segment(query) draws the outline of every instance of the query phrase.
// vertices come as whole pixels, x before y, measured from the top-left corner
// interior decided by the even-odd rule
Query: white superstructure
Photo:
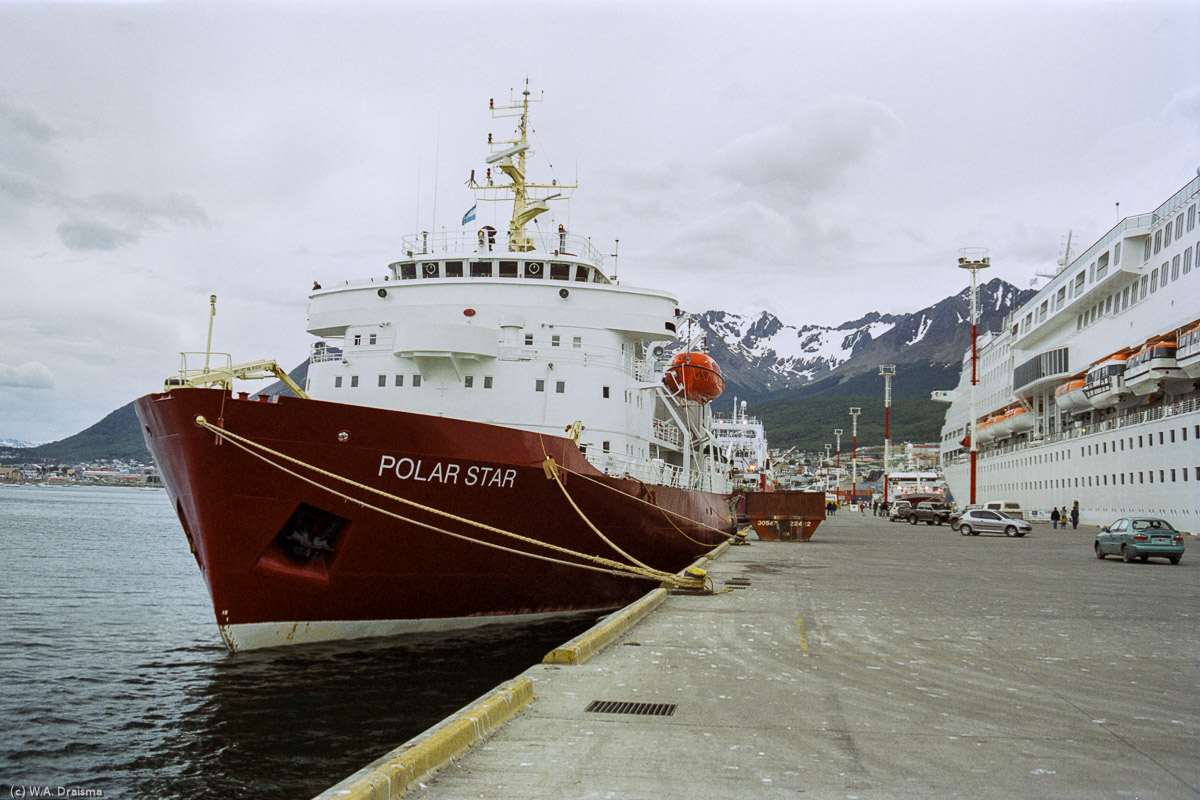
[[[1166,517],[1183,530],[1200,530],[1200,380],[1179,365],[1177,351],[1200,321],[1200,178],[1195,178],[1153,212],[1124,219],[1063,269],[1030,301],[1010,314],[1002,330],[979,335],[977,501],[1014,500],[1040,516],[1078,502],[1083,523],[1103,524],[1120,515],[1147,514]],[[960,385],[951,393],[935,393],[934,400],[950,400],[941,439],[941,455],[945,478],[959,504],[969,502],[969,409],[971,351],[966,352]]]
[[[378,277],[315,288],[311,296],[307,329],[315,336],[305,390],[312,398],[482,422],[557,436],[575,436],[588,459],[601,470],[658,484],[723,493],[729,488],[727,461],[711,446],[711,408],[673,393],[663,385],[663,346],[676,339],[680,314],[675,297],[664,292],[620,285],[603,272],[604,258],[588,239],[553,224],[547,232],[525,227],[569,186],[527,182],[524,163],[531,152],[526,136],[529,90],[514,105],[493,107],[494,116],[518,118],[515,138],[493,144],[485,183],[473,185],[480,201],[513,200],[513,217],[508,232],[486,226],[457,233],[420,233],[403,239],[402,257]]]
[[[755,490],[764,490],[773,479],[773,470],[771,465],[768,446],[762,421],[758,418],[747,414],[745,400],[739,405],[735,399],[733,412],[728,416],[717,412],[713,418],[712,429],[717,448],[728,460],[735,486]]]

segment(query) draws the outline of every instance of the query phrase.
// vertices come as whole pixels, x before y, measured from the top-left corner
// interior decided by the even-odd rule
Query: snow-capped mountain
[[[40,446],[41,443],[30,442],[18,439],[10,438],[0,438],[0,448],[4,447],[18,449],[25,449]]]
[[[898,315],[873,313],[834,327],[814,325],[789,326],[767,311],[751,318],[722,311],[709,311],[692,315],[691,320],[706,336],[708,350],[721,366],[727,382],[741,391],[762,394],[797,387],[834,373],[847,377],[875,370],[879,364],[958,364],[970,340],[970,293],[968,288],[918,312]],[[998,329],[1007,313],[1036,294],[1031,290],[1020,290],[997,277],[979,288],[980,331]]]

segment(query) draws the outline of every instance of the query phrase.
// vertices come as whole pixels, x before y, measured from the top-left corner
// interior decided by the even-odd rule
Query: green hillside
[[[842,452],[850,452],[852,424],[849,407],[860,407],[862,412],[858,419],[858,443],[860,447],[882,446],[884,437],[884,400],[883,379],[876,374],[869,373],[842,380],[832,378],[760,399],[752,412],[763,420],[768,440],[773,448],[797,447],[804,450],[823,450],[826,443],[835,444],[834,429],[843,428]],[[894,445],[906,442],[938,442],[947,406],[929,399],[931,390],[954,388],[958,379],[958,368],[946,366],[906,366],[893,379],[891,419],[891,438]]]
[[[105,459],[135,460],[148,463],[151,458],[143,440],[133,403],[130,403],[110,413],[100,421],[81,432],[67,438],[37,447],[17,450],[6,449],[5,461],[10,462],[14,460],[26,463],[46,461],[53,463],[75,464]]]

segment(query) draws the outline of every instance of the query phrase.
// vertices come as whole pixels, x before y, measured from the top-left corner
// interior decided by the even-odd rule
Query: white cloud
[[[52,373],[44,364],[37,362],[28,362],[18,366],[11,366],[4,364],[0,364],[0,387],[27,389],[48,389],[53,387],[54,382]]]

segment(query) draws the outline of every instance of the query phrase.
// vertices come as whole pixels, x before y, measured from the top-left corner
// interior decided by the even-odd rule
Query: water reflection
[[[585,614],[524,626],[497,626],[445,635],[422,634],[395,640],[323,644],[230,655],[202,669],[182,692],[182,708],[161,718],[168,723],[158,752],[143,752],[118,769],[131,777],[132,797],[229,798],[235,792],[253,789],[259,798],[310,798],[539,660],[546,652],[594,624],[595,616]],[[149,671],[171,670],[187,666],[169,661],[145,665]]]

